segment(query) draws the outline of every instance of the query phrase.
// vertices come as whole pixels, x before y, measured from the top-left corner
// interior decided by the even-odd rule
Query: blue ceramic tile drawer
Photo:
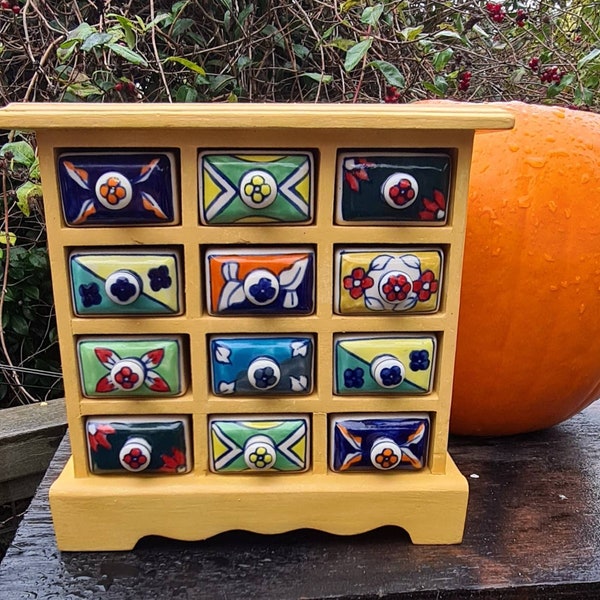
[[[392,225],[443,225],[447,222],[451,164],[451,158],[448,154],[436,153],[393,152],[354,152],[340,154],[338,158],[337,182],[336,221],[342,224],[388,223]]]
[[[91,152],[82,151],[61,154],[58,159],[58,171],[63,218],[68,226],[169,225],[179,223],[179,201],[177,185],[177,165],[174,153],[164,151],[150,152],[145,151]]]
[[[175,315],[183,312],[183,297],[180,253],[176,250],[155,250],[148,246],[145,251],[124,249],[119,251],[101,250],[74,250],[69,257],[69,266],[74,313],[79,316],[96,315]]]
[[[375,471],[420,470],[426,465],[430,427],[430,419],[427,413],[395,413],[391,414],[347,414],[330,417],[330,468],[335,472],[356,471]]]
[[[217,395],[255,395],[310,394],[313,386],[313,336],[241,336],[212,336],[210,343],[210,358],[213,393]]]
[[[176,474],[189,472],[192,468],[190,423],[188,416],[121,416],[89,417],[86,421],[87,442],[90,470],[94,473],[153,473]]]

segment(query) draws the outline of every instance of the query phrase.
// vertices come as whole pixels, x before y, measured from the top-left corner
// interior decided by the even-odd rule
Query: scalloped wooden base
[[[72,458],[50,490],[50,502],[58,545],[64,551],[131,550],[143,536],[156,535],[188,541],[204,539],[227,530],[241,529],[264,534],[275,534],[302,528],[312,528],[340,535],[353,535],[386,525],[394,525],[406,530],[414,544],[453,544],[462,542],[468,495],[468,482],[448,455],[446,475],[435,475],[426,470],[416,477],[409,473],[296,474],[277,477],[209,474],[200,477],[190,474],[169,478],[160,477],[94,476],[74,478]]]

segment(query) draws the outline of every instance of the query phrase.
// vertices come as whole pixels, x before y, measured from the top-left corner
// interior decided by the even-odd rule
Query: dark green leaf
[[[366,7],[363,12],[360,19],[362,23],[373,26],[377,26],[383,12],[384,8],[383,4],[379,3],[377,5],[371,6]]]
[[[206,75],[206,71],[201,66],[194,62],[184,58],[175,56],[172,56],[165,59],[165,62],[175,62],[201,75]]]
[[[405,88],[405,78],[400,72],[397,67],[388,62],[380,60],[369,62],[369,65],[379,70],[383,75],[389,84],[398,88]]]
[[[361,60],[365,57],[373,42],[373,38],[368,38],[356,44],[348,50],[346,56],[344,64],[344,69],[348,72],[354,69]]]
[[[94,48],[105,45],[113,39],[113,36],[107,33],[101,33],[97,32],[92,34],[82,43],[81,48],[82,52],[88,52]]]
[[[453,48],[447,48],[442,51],[435,53],[432,61],[435,71],[438,72],[442,71],[452,57],[454,53]]]
[[[197,99],[197,93],[196,89],[186,84],[182,84],[177,90],[175,94],[175,102],[195,102]]]
[[[132,64],[139,65],[147,67],[148,65],[147,61],[142,56],[126,47],[119,44],[107,44],[110,50]]]
[[[9,321],[8,329],[12,329],[16,334],[23,336],[27,336],[29,332],[29,325],[26,319],[21,316],[22,315],[12,314]]]

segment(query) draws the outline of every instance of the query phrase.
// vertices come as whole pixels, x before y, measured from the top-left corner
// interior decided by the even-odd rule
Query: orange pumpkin
[[[517,122],[513,131],[476,133],[469,197],[468,219],[451,424],[451,431],[458,434],[495,435],[513,434],[545,428],[567,419],[600,397],[600,115],[560,108],[510,103],[498,104],[513,113]]]

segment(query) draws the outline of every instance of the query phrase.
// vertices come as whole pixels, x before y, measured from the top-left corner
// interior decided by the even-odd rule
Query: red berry
[[[529,61],[528,66],[533,70],[537,70],[539,66],[540,59],[537,57],[532,57]]]
[[[21,7],[17,5],[13,5],[15,6],[12,6],[12,12],[16,15],[18,15],[21,11]]]
[[[523,27],[528,17],[527,13],[522,9],[518,9],[517,11],[516,18],[515,16],[516,23],[519,27]]]
[[[134,83],[130,82],[128,82],[127,85],[127,89],[128,93],[132,95],[136,93],[136,88]]]
[[[11,7],[11,3],[7,0],[2,0],[0,3],[0,8],[2,8],[4,10],[9,10]]]
[[[397,89],[397,88],[393,86],[390,86],[386,88],[386,92],[384,100],[385,103],[394,103],[398,102],[400,98],[400,94]]]

